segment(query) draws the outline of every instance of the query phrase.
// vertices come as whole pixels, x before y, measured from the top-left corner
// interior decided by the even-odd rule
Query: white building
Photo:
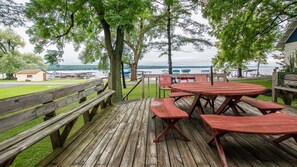
[[[288,64],[288,60],[290,56],[294,56],[297,61],[297,58],[297,23],[297,17],[290,25],[287,30],[283,35],[279,42],[278,41],[277,48],[281,48],[283,51],[286,59],[285,60]]]
[[[16,73],[17,82],[18,81],[45,81],[46,79],[46,72],[44,70],[38,69],[35,69],[31,70],[22,70]]]

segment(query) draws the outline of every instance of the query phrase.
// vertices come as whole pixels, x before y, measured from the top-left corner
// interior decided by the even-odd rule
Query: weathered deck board
[[[193,117],[189,119],[184,119],[178,122],[177,126],[192,141],[188,142],[184,141],[178,134],[170,132],[158,143],[154,143],[152,139],[164,129],[165,124],[158,118],[153,119],[149,107],[152,99],[144,99],[142,100],[120,105],[116,105],[111,109],[99,114],[93,122],[80,131],[78,131],[76,136],[64,147],[64,151],[58,150],[54,152],[47,159],[40,163],[40,166],[127,166],[150,166],[154,167],[159,166],[165,166],[190,167],[195,166],[216,167],[220,166],[220,162],[217,156],[217,151],[214,145],[208,146],[205,141],[210,137],[203,128],[203,124],[196,110]],[[297,162],[297,144],[292,140],[285,141],[279,145],[272,142],[272,139],[276,136],[235,133],[231,133],[226,135],[221,139],[226,155],[229,166],[241,166],[252,167],[273,166],[277,167],[282,166],[296,166]],[[241,104],[242,108],[248,112],[240,114],[248,116],[261,114],[256,109],[245,104]],[[176,103],[181,109],[188,111],[191,103],[191,98],[178,100]],[[220,97],[215,105],[216,109],[222,101]],[[284,112],[297,115],[297,113],[285,110]],[[206,107],[206,113],[210,113],[210,109]],[[225,114],[232,114],[230,111]]]

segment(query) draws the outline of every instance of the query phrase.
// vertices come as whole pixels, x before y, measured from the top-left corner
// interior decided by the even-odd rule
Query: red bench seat
[[[252,133],[255,134],[281,134],[284,135],[274,140],[274,142],[278,143],[284,140],[291,138],[292,137],[297,143],[297,117],[283,113],[274,113],[270,114],[257,116],[244,117],[238,116],[232,116],[210,115],[200,115],[206,125],[205,128],[209,128],[211,130],[212,136],[207,143],[209,144],[214,141],[217,147],[217,148],[221,162],[224,167],[228,166],[222,145],[220,141],[220,137],[230,132]]]
[[[169,131],[171,129],[178,133],[179,135],[185,139],[185,140],[190,141],[183,133],[174,126],[178,121],[179,120],[183,118],[188,118],[189,114],[184,111],[176,107],[174,103],[174,99],[172,98],[162,98],[160,99],[155,99],[151,104],[151,110],[154,114],[155,116],[159,118],[163,121],[168,124],[168,127],[163,130],[154,140],[154,142],[158,142],[162,137],[166,135]]]
[[[283,106],[272,102],[260,100],[244,96],[239,100],[246,103],[258,109],[259,109],[259,110],[263,115],[271,113],[275,113],[277,111],[284,109],[285,107]]]

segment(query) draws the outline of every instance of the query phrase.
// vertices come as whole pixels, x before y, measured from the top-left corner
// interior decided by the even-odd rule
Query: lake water
[[[108,72],[104,71],[92,70],[80,70],[76,71],[56,71],[59,73],[73,73],[88,72],[92,72],[94,75],[95,73],[96,78],[105,77],[107,77]],[[270,66],[262,66],[264,67],[260,67],[260,74],[263,75],[272,75],[272,74],[274,67]],[[198,74],[202,73],[206,71],[210,71],[210,68],[185,68],[183,69],[188,69],[192,70],[188,73],[193,74]],[[158,69],[139,69],[137,70],[142,71],[154,74],[162,74],[164,69],[165,68],[162,68]],[[257,73],[255,72],[257,71],[252,71],[254,72],[243,73],[244,76],[250,76]],[[235,70],[229,72],[231,72],[231,76],[235,77],[237,75],[237,71]],[[256,69],[256,67],[251,67],[248,69]],[[50,73],[53,71],[47,71]],[[184,68],[180,68],[178,69],[182,69]]]
[[[75,73],[88,72],[92,72],[94,75],[95,73],[96,78],[106,77],[108,72],[104,71],[92,70],[78,70],[76,71],[56,71],[59,73]],[[263,75],[271,75],[273,71],[274,67],[272,66],[264,66],[260,67],[260,74]],[[183,69],[188,69],[192,70],[188,73],[193,74],[199,74],[206,70],[210,71],[210,68],[185,68]],[[139,69],[139,71],[149,72],[153,74],[162,74],[164,69],[165,68],[161,68],[157,69]],[[254,70],[253,72],[245,73],[242,75],[246,76],[250,76],[257,73]],[[230,70],[231,74],[230,77],[234,77],[237,75],[237,71],[235,70],[231,71]],[[2,78],[6,76],[0,73],[0,78]],[[256,67],[249,67],[249,69],[256,69]],[[48,71],[48,73],[52,73],[54,71]],[[184,68],[180,68],[178,69],[182,69]]]

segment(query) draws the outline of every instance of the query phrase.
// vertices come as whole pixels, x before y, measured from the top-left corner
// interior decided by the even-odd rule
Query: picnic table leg
[[[180,119],[163,119],[161,120],[168,124],[168,127],[163,130],[153,141],[155,142],[159,142],[161,138],[167,134],[170,129],[173,129],[171,130],[175,131],[183,138],[187,141],[189,141],[191,140],[187,137],[179,130],[174,126],[178,121]]]
[[[227,133],[225,132],[220,132],[214,131],[212,132],[212,136],[207,142],[207,144],[211,144],[214,140],[218,151],[220,162],[221,160],[221,165],[224,167],[228,167],[227,161],[226,158],[222,145],[220,141],[220,137],[224,135],[225,134]]]
[[[215,114],[219,115],[224,112],[226,107],[230,104],[230,101],[232,101],[232,97],[226,97],[225,101],[223,102],[219,108],[215,113]]]
[[[292,138],[296,141],[294,142],[297,142],[297,134],[293,135],[295,134],[286,134],[282,136],[274,140],[272,140],[276,143],[278,143],[288,139],[292,137],[294,137]]]
[[[190,108],[190,109],[189,113],[190,112],[189,116],[190,118],[196,106],[198,106],[198,112],[202,114],[204,114],[204,112],[200,101],[201,95],[202,94],[197,94],[199,95],[196,95],[192,104]]]

